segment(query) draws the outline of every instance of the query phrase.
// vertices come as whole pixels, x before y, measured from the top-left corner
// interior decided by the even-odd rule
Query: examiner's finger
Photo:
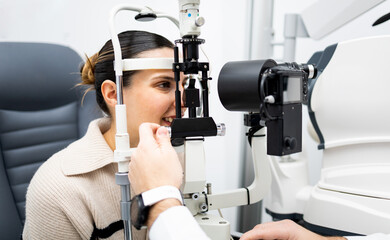
[[[256,234],[257,233],[253,232],[253,230],[251,230],[245,233],[241,236],[240,240],[253,240],[258,239],[260,238],[256,238]]]
[[[283,221],[269,222],[256,225],[253,229],[247,232],[241,236],[240,240],[253,240],[262,239],[266,240],[275,239],[282,239],[280,240],[292,239],[292,237],[300,227],[296,224],[290,220],[281,220]],[[311,238],[306,238],[309,239]]]
[[[155,139],[154,136],[154,135],[159,127],[160,127],[160,125],[153,123],[142,123],[139,127],[139,133],[140,143],[142,142],[146,142],[153,143],[157,144]]]
[[[157,130],[156,135],[156,139],[158,144],[164,148],[172,148],[172,147],[169,134],[167,129],[165,128],[167,127],[159,127]]]

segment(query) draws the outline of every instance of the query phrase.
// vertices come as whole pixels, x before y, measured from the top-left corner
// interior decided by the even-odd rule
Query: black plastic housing
[[[269,107],[269,111],[271,115],[276,116],[283,116],[276,119],[277,120],[268,121],[266,122],[267,130],[267,154],[270,155],[281,156],[296,153],[302,151],[302,103],[295,103],[293,104],[277,105],[273,105]]]
[[[202,118],[178,118],[174,119],[171,125],[171,138],[174,139],[179,138],[194,137],[203,136],[201,137],[213,136],[217,136],[217,127],[214,121],[211,117],[204,117]]]
[[[295,63],[284,63],[278,64],[273,60],[269,59],[267,60],[262,60],[231,62],[224,65],[220,73],[218,81],[218,91],[221,102],[226,109],[230,111],[238,111],[249,112],[244,118],[244,124],[253,128],[266,125],[267,129],[267,154],[272,155],[281,156],[296,153],[302,151],[302,103],[307,102],[308,94],[308,81],[309,67],[305,65],[299,65]]]
[[[268,60],[241,61],[233,62],[229,62],[224,65],[220,72],[218,80],[218,90],[220,101],[227,110],[232,111],[259,112],[260,100],[259,85],[260,83],[259,78],[264,71],[277,65],[277,63],[273,60],[268,59]]]

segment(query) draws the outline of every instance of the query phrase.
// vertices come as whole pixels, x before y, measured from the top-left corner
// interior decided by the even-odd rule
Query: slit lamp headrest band
[[[124,59],[122,60],[123,66],[123,71],[143,70],[152,69],[172,69],[174,60],[173,58],[133,58],[129,59]]]

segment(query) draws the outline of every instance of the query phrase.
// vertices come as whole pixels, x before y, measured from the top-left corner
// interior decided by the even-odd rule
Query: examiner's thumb
[[[156,133],[157,139],[156,139],[160,146],[171,146],[170,138],[168,133],[168,129],[165,127],[159,127]]]

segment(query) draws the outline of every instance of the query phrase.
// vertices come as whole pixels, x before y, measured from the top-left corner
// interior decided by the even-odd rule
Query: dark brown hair
[[[108,40],[99,52],[88,58],[85,63],[81,68],[81,83],[78,85],[93,85],[86,91],[96,90],[96,100],[99,106],[106,114],[110,116],[110,114],[101,92],[101,85],[106,79],[115,82],[115,74],[113,62],[114,62],[114,53],[111,40]],[[142,31],[125,31],[118,35],[121,47],[122,55],[122,59],[131,58],[135,58],[143,52],[160,48],[173,48],[174,46],[169,40],[159,35],[153,33]],[[123,86],[126,87],[131,85],[131,77],[137,71],[123,71]]]

